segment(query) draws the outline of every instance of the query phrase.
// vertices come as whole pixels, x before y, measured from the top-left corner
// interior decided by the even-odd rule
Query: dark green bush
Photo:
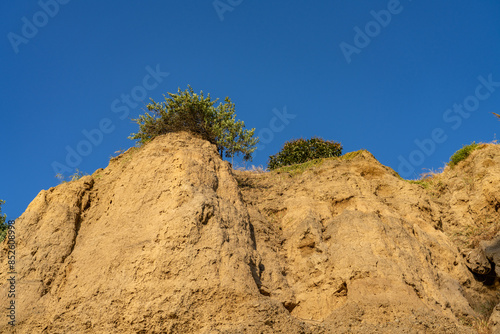
[[[342,154],[342,145],[339,143],[331,141],[326,141],[320,138],[314,137],[307,140],[302,138],[286,142],[280,152],[275,155],[270,156],[268,166],[270,170],[289,165],[303,163],[310,160],[321,158],[337,157]]]
[[[467,158],[472,152],[478,148],[479,148],[479,145],[474,142],[473,142],[469,145],[463,146],[460,150],[456,151],[450,158],[450,160],[448,164],[450,167],[454,167],[456,165],[461,161]]]

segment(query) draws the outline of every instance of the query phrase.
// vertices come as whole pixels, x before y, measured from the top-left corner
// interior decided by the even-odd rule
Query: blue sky
[[[462,0],[446,1],[416,0],[284,2],[233,0],[199,1],[113,1],[44,0],[40,1],[4,1],[0,4],[1,58],[0,66],[2,163],[0,167],[0,199],[6,200],[3,210],[11,220],[19,216],[40,190],[55,186],[60,182],[54,177],[59,167],[68,175],[76,168],[89,174],[107,166],[114,152],[135,145],[126,137],[138,127],[129,120],[141,114],[150,97],[159,101],[164,93],[191,86],[221,100],[228,95],[236,105],[237,118],[243,120],[248,128],[255,128],[262,139],[252,164],[266,166],[269,155],[277,153],[284,142],[293,138],[318,136],[341,142],[345,152],[366,148],[382,163],[393,168],[406,178],[415,178],[427,169],[440,169],[456,150],[473,141],[491,142],[500,131],[500,123],[490,112],[500,112],[500,2],[495,0],[469,1]]]

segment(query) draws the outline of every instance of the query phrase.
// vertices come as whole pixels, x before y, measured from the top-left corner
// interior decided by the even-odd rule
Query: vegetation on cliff
[[[3,241],[6,235],[7,231],[7,224],[5,223],[6,219],[6,214],[2,214],[2,210],[1,206],[6,203],[5,202],[4,200],[0,200],[0,243]]]
[[[320,138],[314,137],[307,140],[302,138],[286,142],[281,150],[276,154],[269,157],[268,169],[273,170],[280,167],[304,163],[311,160],[322,158],[337,157],[342,154],[342,145],[339,143],[322,139]]]
[[[255,129],[247,130],[243,121],[236,120],[235,105],[228,97],[216,107],[214,106],[219,99],[212,100],[209,93],[206,98],[201,90],[200,94],[195,93],[190,85],[185,91],[178,90],[178,94],[168,93],[169,97],[165,97],[165,102],[155,102],[152,98],[147,107],[151,114],[147,112],[134,120],[139,126],[139,132],[131,134],[129,138],[137,140],[142,144],[147,142],[160,135],[172,132],[187,131],[199,135],[204,139],[216,145],[220,155],[229,158],[242,153],[244,160],[250,160],[259,140],[254,135]]]
[[[470,143],[472,144],[466,145],[465,145],[460,149],[453,154],[450,158],[450,160],[448,164],[450,167],[454,167],[456,165],[461,161],[465,160],[473,151],[479,148],[481,148],[480,144],[476,144],[475,142]]]

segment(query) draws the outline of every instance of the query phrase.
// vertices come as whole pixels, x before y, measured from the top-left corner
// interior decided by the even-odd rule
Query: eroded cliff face
[[[185,133],[161,136],[140,149],[133,148],[111,161],[109,166],[81,179],[40,192],[16,223],[17,245],[17,333],[340,333],[344,332],[471,333],[476,332],[469,324],[477,317],[487,316],[498,301],[494,260],[487,258],[482,272],[473,266],[470,253],[481,249],[482,241],[468,242],[459,234],[487,220],[491,240],[497,231],[490,226],[499,225],[500,148],[492,144],[474,153],[463,165],[434,177],[428,188],[402,180],[390,169],[382,165],[368,152],[360,152],[337,159],[326,159],[319,165],[295,175],[285,172],[258,173],[232,170],[229,163],[221,160],[214,145]],[[0,256],[0,295],[7,295],[7,249],[5,241]],[[462,185],[459,179],[471,176],[472,181]],[[0,326],[1,333],[9,330],[4,320]],[[7,307],[2,297],[0,307]]]
[[[457,332],[470,330],[466,325],[488,315],[497,300],[495,273],[486,270],[475,276],[469,269],[466,256],[472,249],[472,242],[461,242],[461,237],[482,225],[482,218],[487,217],[490,225],[500,227],[500,216],[498,210],[500,187],[500,146],[488,145],[468,158],[467,163],[425,180],[425,187],[402,180],[390,169],[377,162],[370,153],[362,151],[343,159],[327,159],[320,165],[293,177],[288,173],[262,173],[236,172],[256,235],[257,244],[264,263],[270,264],[263,273],[262,283],[272,291],[287,291],[294,296],[296,306],[290,314],[297,319],[314,319],[339,332],[357,331],[362,332]],[[465,185],[459,181],[465,178],[470,181]],[[287,275],[279,275],[280,270]]]

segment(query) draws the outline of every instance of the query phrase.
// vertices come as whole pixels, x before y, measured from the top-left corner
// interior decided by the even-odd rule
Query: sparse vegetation
[[[153,114],[147,112],[134,120],[139,126],[139,132],[131,134],[130,139],[137,140],[143,144],[160,135],[172,132],[187,131],[200,136],[217,146],[220,156],[231,157],[242,154],[245,161],[250,160],[259,140],[254,135],[255,129],[247,130],[243,121],[236,120],[235,106],[228,97],[216,107],[214,106],[218,99],[212,101],[209,93],[205,98],[202,91],[197,95],[190,86],[184,91],[178,90],[178,94],[168,93],[169,97],[165,97],[165,102],[159,103],[151,99],[151,103],[147,105],[147,109]]]
[[[369,151],[362,149],[364,150],[352,151],[354,152],[349,152],[339,157],[342,160],[348,160],[352,159],[361,154],[364,152],[368,152]]]
[[[119,150],[114,152],[115,155],[111,155],[110,158],[110,160],[114,160],[113,159],[118,157],[123,154],[126,150],[125,149],[121,149]]]
[[[486,317],[476,317],[472,322],[472,326],[476,331],[477,329],[478,334],[490,334],[491,332],[491,324]]]
[[[321,165],[322,164],[324,160],[321,158],[318,159],[310,160],[304,163],[290,165],[281,167],[276,169],[276,171],[281,172],[287,172],[292,176],[303,173],[306,170],[312,167]]]
[[[481,145],[474,143],[476,142],[473,142],[469,145],[463,146],[460,150],[456,151],[450,158],[450,160],[448,164],[450,167],[454,167],[456,165],[461,161],[465,160],[473,151],[481,147],[479,146]]]
[[[491,330],[491,322],[488,321],[488,318],[483,316],[479,317],[472,317],[458,316],[458,319],[461,324],[472,328],[477,331],[478,334],[488,334],[492,333]]]
[[[252,165],[247,167],[245,166],[233,167],[233,169],[241,171],[247,171],[257,173],[262,173],[266,172],[266,169],[261,165],[258,166]]]
[[[123,166],[127,165],[132,160],[135,155],[139,150],[139,147],[135,146],[134,146],[125,151],[123,150],[118,151],[114,152],[118,155],[110,158],[110,162],[118,162]]]
[[[291,177],[292,176],[303,173],[303,172],[312,167],[318,166],[322,164],[325,160],[325,158],[320,158],[316,159],[310,160],[304,163],[290,165],[277,168],[273,171],[279,172],[277,173],[285,172],[289,173]],[[345,161],[350,160],[361,154],[364,150],[357,150],[359,151],[349,152],[341,156],[331,158]]]
[[[464,227],[461,231],[455,232],[452,236],[454,241],[460,246],[467,248],[474,248],[478,247],[481,241],[486,240],[490,240],[494,238],[500,231],[500,221],[494,222],[490,222],[480,221],[473,225],[468,225]]]
[[[445,191],[446,187],[445,183],[443,183],[441,176],[443,172],[445,167],[443,167],[436,170],[430,170],[420,175],[420,179],[416,180],[406,180],[402,178],[401,179],[411,184],[414,184],[422,187],[431,197],[436,199],[440,197],[443,193]]]
[[[491,323],[485,318],[477,318],[473,321],[472,326],[476,331],[477,329],[478,334],[490,334],[491,332]]]
[[[0,243],[4,240],[7,233],[8,226],[5,221],[6,221],[6,214],[2,214],[2,210],[1,206],[6,203],[5,202],[4,200],[0,200]]]
[[[425,189],[430,188],[428,187],[432,184],[426,179],[422,179],[420,180],[408,180],[408,182],[412,184],[416,184],[421,186]]]
[[[334,157],[339,157],[342,153],[342,145],[336,142],[323,140],[323,139],[314,137],[310,139],[297,139],[286,142],[280,152],[275,155],[270,156],[269,159],[268,168],[271,170],[286,166],[290,166],[296,164],[301,164],[316,159]]]
[[[88,174],[83,172],[78,169],[75,169],[75,173],[69,176],[68,178],[64,177],[64,175],[60,173],[56,174],[56,176],[55,177],[61,182],[59,183],[64,183],[73,181],[77,180],[86,175],[88,175]]]

